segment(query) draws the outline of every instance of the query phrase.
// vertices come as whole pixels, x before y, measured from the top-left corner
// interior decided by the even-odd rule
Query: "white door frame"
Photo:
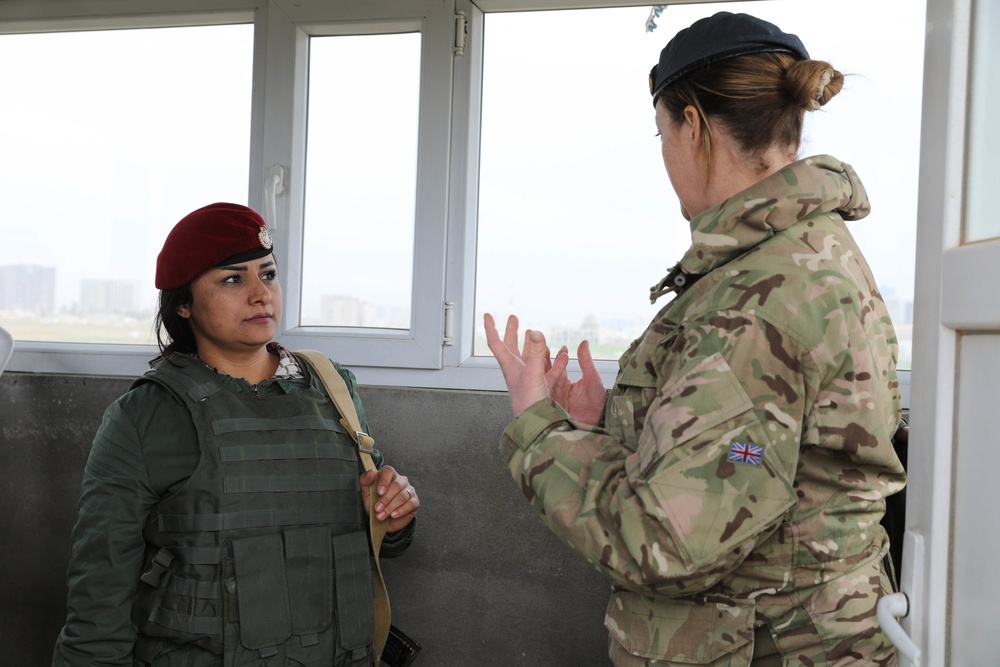
[[[951,628],[951,577],[955,460],[959,438],[958,354],[963,332],[997,330],[995,313],[986,313],[980,300],[993,283],[983,279],[967,281],[962,272],[978,272],[989,265],[987,257],[1000,256],[1000,243],[962,246],[971,34],[973,0],[934,0],[928,2],[925,53],[915,290],[913,367],[911,385],[906,532],[901,586],[910,599],[910,615],[902,623],[922,651],[922,665],[946,665],[950,661],[952,641],[963,641],[961,630]],[[884,117],[873,122],[892,122]]]

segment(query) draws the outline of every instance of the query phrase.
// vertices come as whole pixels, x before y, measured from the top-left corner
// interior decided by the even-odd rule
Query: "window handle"
[[[285,191],[285,170],[283,166],[279,164],[273,164],[265,177],[264,198],[266,222],[270,229],[277,229],[276,202],[276,197]]]
[[[921,651],[902,627],[897,619],[899,617],[905,617],[909,612],[909,600],[905,593],[900,592],[884,596],[878,601],[876,610],[877,620],[889,639],[895,646],[901,655],[908,659],[913,667],[920,667]]]

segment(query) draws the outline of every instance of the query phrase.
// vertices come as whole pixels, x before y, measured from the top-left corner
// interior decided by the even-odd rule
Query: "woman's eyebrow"
[[[214,267],[218,270],[231,271],[240,271],[244,272],[248,271],[248,267],[244,265],[227,265],[223,266]],[[262,264],[256,268],[261,269],[267,268],[275,266],[275,261],[272,260]]]

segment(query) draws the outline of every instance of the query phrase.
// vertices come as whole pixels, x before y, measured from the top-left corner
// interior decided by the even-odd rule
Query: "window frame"
[[[504,391],[505,385],[494,358],[473,356],[475,299],[479,151],[484,15],[493,12],[637,6],[647,3],[617,0],[398,0],[368,0],[362,4],[340,0],[172,0],[169,11],[157,0],[58,1],[54,0],[6,0],[0,4],[0,33],[13,33],[239,23],[254,23],[253,72],[248,202],[255,210],[268,211],[264,190],[274,164],[285,168],[285,191],[275,198],[272,226],[285,296],[285,315],[277,338],[292,349],[317,348],[351,368],[363,384]],[[413,274],[412,327],[409,331],[334,327],[288,326],[299,319],[301,252],[303,225],[308,39],[313,35],[397,32],[418,27],[423,31]],[[12,371],[135,377],[144,371],[157,350],[150,346],[18,342],[8,368]],[[596,362],[606,385],[611,385],[618,371],[615,361]],[[904,405],[908,405],[910,372],[900,371]],[[461,48],[456,48],[456,26],[465,25]],[[677,4],[725,0],[680,0]],[[87,15],[87,9],[100,10],[100,16]]]
[[[13,0],[0,6],[1,34],[213,25],[231,23],[254,24],[252,108],[247,202],[257,211],[269,210],[264,190],[274,164],[284,167],[286,190],[276,198],[270,230],[277,244],[276,258],[282,268],[286,310],[277,338],[292,348],[319,348],[348,366],[436,370],[443,366],[445,252],[448,211],[452,71],[455,24],[453,2],[372,0],[363,4],[317,0],[295,2],[214,0],[210,6],[188,0],[177,1],[166,14],[162,2],[143,0],[108,2],[99,17],[86,15],[87,2],[61,3]],[[308,41],[314,35],[391,33],[421,31],[421,78],[417,192],[415,211],[412,322],[409,331],[288,325],[299,320],[301,288],[301,252],[303,229]],[[19,341],[8,367],[11,371],[124,376],[140,375],[157,351],[155,346]]]
[[[73,4],[11,0],[0,5],[0,35],[181,27],[255,23],[255,8],[232,0],[219,0],[210,12],[198,3],[188,0],[178,1],[171,12],[164,12],[161,3],[145,0],[132,3],[114,0],[99,17],[84,12],[85,2]],[[153,345],[130,345],[23,341],[15,340],[14,349],[6,370],[16,372],[53,373],[92,376],[137,376],[148,370],[148,361],[159,353]],[[258,86],[258,68],[254,66],[253,80],[255,92]],[[253,127],[257,107],[251,108],[251,127]],[[250,156],[253,162],[254,148],[251,144]],[[255,26],[255,59],[257,51]]]
[[[261,184],[270,175],[273,164],[290,165],[288,191],[276,200],[275,215],[277,258],[284,277],[285,306],[280,340],[292,349],[316,348],[352,367],[386,366],[404,368],[441,369],[444,332],[444,303],[445,232],[447,224],[447,186],[451,83],[451,38],[455,24],[447,2],[430,7],[386,5],[384,16],[365,20],[328,11],[317,15],[310,11],[286,19],[284,14],[270,21],[271,36],[283,41],[279,50],[269,44],[266,89],[286,87],[290,79],[292,88],[279,98],[270,94],[265,105],[264,145]],[[313,36],[378,34],[421,31],[421,50],[417,188],[414,222],[414,252],[410,330],[397,330],[291,325],[300,321],[301,275],[303,228],[305,187],[308,57],[309,39]],[[419,9],[422,16],[414,16],[412,9]],[[291,63],[286,56],[295,53]]]

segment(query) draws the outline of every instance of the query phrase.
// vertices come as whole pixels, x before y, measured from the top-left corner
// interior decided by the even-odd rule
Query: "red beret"
[[[157,289],[171,289],[184,286],[211,268],[225,264],[239,263],[265,256],[272,251],[272,242],[264,221],[259,214],[245,206],[229,203],[215,203],[196,210],[181,219],[169,233],[157,258],[155,285]]]

